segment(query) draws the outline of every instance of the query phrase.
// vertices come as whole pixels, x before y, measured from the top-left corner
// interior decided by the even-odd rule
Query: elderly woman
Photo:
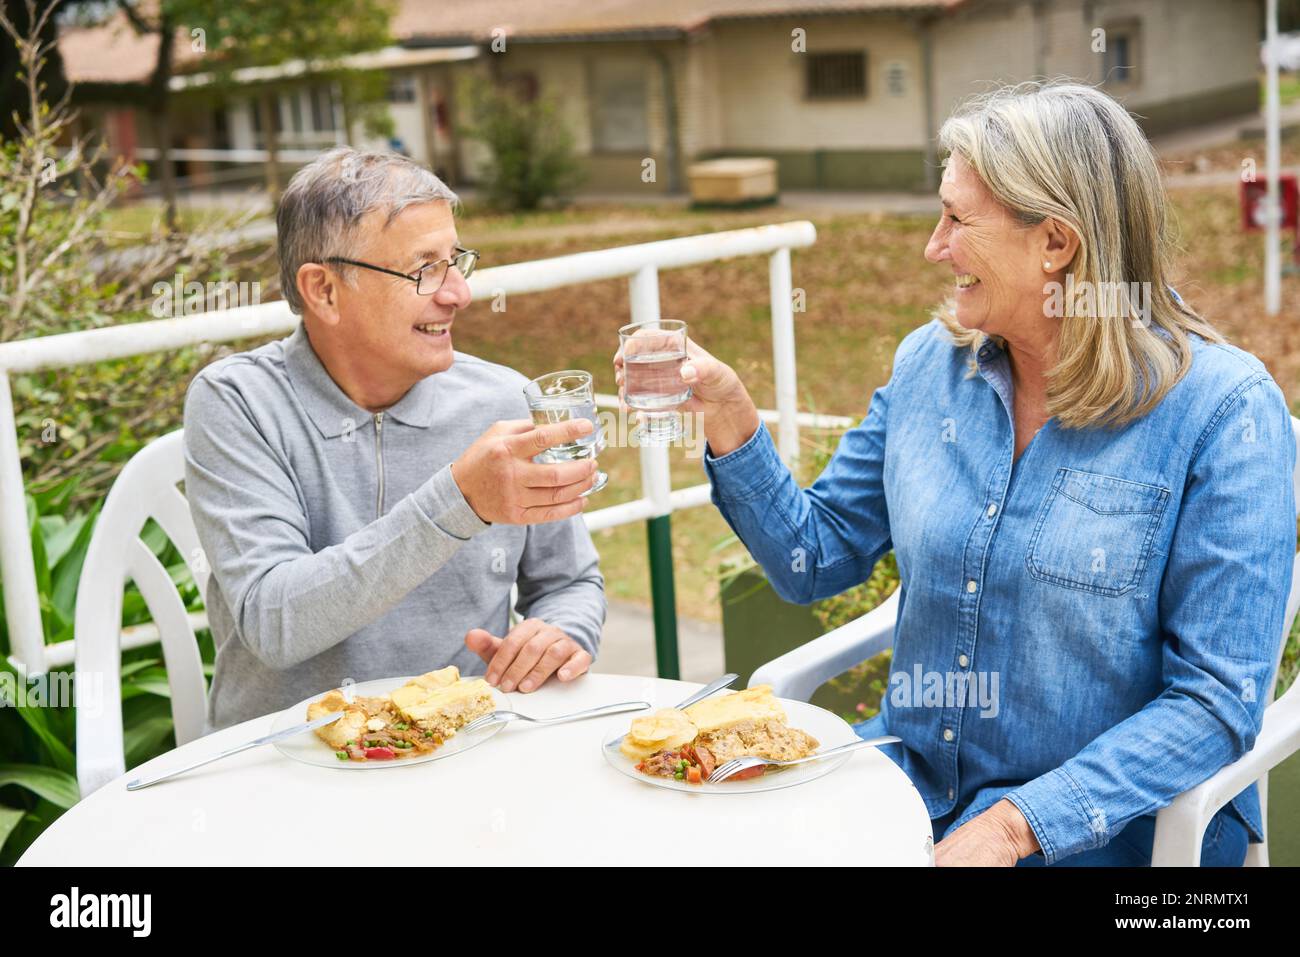
[[[933,321],[907,335],[896,351],[892,375],[811,489],[798,488],[735,371],[694,344],[681,375],[695,387],[689,410],[703,415],[713,499],[786,600],[808,603],[862,582],[892,546],[902,583],[889,686],[878,716],[856,728],[863,737],[889,732],[903,741],[884,747],[924,796],[937,835],[936,864],[1145,865],[1151,860],[1156,811],[1253,747],[1278,655],[1297,533],[1292,477],[1296,449],[1284,396],[1259,360],[1232,346],[1171,289],[1167,209],[1155,156],[1134,120],[1111,98],[1085,85],[1034,85],[994,91],[966,106],[943,125],[942,213],[924,255],[953,274],[953,295]],[[1203,838],[1202,865],[1241,865],[1248,839],[1263,839],[1258,793],[1252,784],[1215,815]],[[953,686],[994,690],[994,702],[951,694]]]

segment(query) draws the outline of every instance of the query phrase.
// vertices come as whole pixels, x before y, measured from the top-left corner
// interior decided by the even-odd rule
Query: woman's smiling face
[[[961,326],[1001,337],[1043,317],[1044,283],[1053,276],[1047,274],[1066,267],[1066,262],[1052,263],[1050,269],[1044,269],[1049,241],[1045,226],[1025,227],[995,198],[960,154],[953,154],[947,162],[939,193],[944,209],[924,252],[930,263],[949,263],[953,272],[956,317]]]

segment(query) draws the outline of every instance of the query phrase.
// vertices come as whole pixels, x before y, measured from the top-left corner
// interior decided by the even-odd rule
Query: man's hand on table
[[[1015,866],[1018,861],[1040,849],[1035,835],[1018,807],[1010,801],[1004,799],[965,823],[935,846],[934,866]]]
[[[554,674],[562,681],[570,681],[585,673],[593,661],[592,656],[560,629],[539,619],[529,618],[519,623],[503,638],[495,636],[483,629],[471,629],[464,638],[466,646],[480,656],[487,665],[486,681],[507,693],[516,690],[527,693],[537,689]]]

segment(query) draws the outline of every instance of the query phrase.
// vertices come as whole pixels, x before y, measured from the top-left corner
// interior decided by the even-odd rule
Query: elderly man
[[[587,420],[533,427],[521,389],[527,380],[512,369],[453,351],[451,330],[458,311],[471,302],[467,280],[478,254],[460,247],[453,212],[456,196],[430,171],[402,156],[336,148],[299,171],[283,195],[276,220],[283,295],[303,322],[285,339],[217,361],[194,378],[186,397],[184,423],[187,495],[212,574],[205,598],[217,653],[207,721],[212,730],[279,709],[345,682],[418,673],[453,664],[507,691],[532,691],[553,675],[565,682],[584,673],[596,654],[606,607],[596,553],[580,514],[597,468],[592,460],[544,466],[531,461],[538,452],[591,431]],[[516,583],[522,622],[509,629],[510,593]]]

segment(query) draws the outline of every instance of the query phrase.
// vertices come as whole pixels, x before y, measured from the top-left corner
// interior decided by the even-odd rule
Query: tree
[[[169,291],[194,284],[221,292],[234,277],[261,276],[274,252],[241,235],[253,213],[215,214],[186,233],[155,228],[143,244],[126,249],[113,247],[103,225],[106,210],[144,171],[118,160],[103,179],[95,171],[106,158],[104,146],[74,134],[76,113],[69,107],[71,88],[52,103],[40,78],[50,45],[34,0],[24,0],[26,33],[0,8],[0,38],[13,39],[17,56],[18,97],[26,113],[14,119],[17,135],[0,140],[0,341],[53,334],[156,317],[175,297],[160,294],[159,283]],[[188,378],[176,374],[184,367],[185,354],[169,353],[128,360],[130,373],[108,365],[16,375],[13,382],[22,462],[34,487],[76,477],[79,483],[69,502],[97,500],[126,457],[146,438],[170,429]]]
[[[174,43],[177,24],[175,16],[167,2],[159,3],[157,14],[149,18],[130,0],[118,0],[119,6],[136,32],[145,35],[152,33],[159,37],[157,59],[146,87],[146,102],[158,143],[159,156],[158,165],[167,229],[174,232],[177,228],[175,171],[171,153],[170,81],[174,72]]]
[[[377,49],[392,43],[389,25],[394,8],[392,0],[253,0],[164,0],[175,18],[188,27],[202,29],[211,63],[212,87],[218,93],[243,87],[233,78],[236,71],[247,67],[273,65],[300,59],[308,64],[307,75],[341,85],[346,113],[351,106],[352,119],[367,111],[356,107],[358,98],[369,104],[381,100],[387,79],[381,74],[344,69],[340,61],[353,54]],[[280,192],[276,123],[279,89],[273,82],[261,88],[257,107],[267,149],[267,186],[274,205]]]

